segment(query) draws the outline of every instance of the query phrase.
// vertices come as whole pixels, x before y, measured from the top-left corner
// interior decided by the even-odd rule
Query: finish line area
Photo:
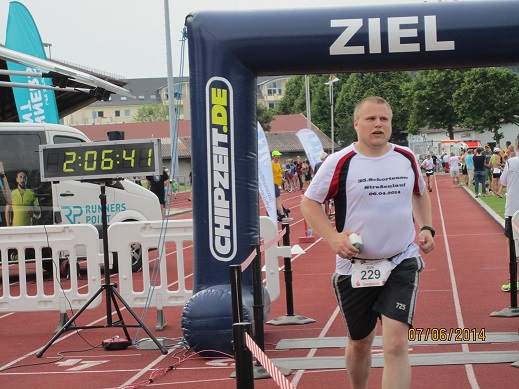
[[[510,365],[519,360],[519,318],[490,317],[491,312],[510,306],[510,294],[502,292],[499,287],[508,280],[508,263],[502,226],[463,188],[452,189],[449,176],[436,175],[436,185],[431,195],[434,225],[437,230],[435,251],[424,257],[426,265],[421,277],[414,325],[415,331],[409,345],[413,388],[427,388],[450,387],[454,381],[458,388],[491,388],[508,385],[519,380],[519,370]],[[228,388],[236,388],[236,380],[230,377],[235,370],[234,361],[230,356],[204,358],[184,347],[180,325],[182,305],[169,307],[164,304],[165,327],[156,331],[157,313],[151,309],[144,320],[157,338],[168,344],[168,355],[162,355],[158,349],[147,349],[149,342],[119,351],[92,348],[108,338],[123,334],[117,329],[71,330],[62,335],[40,360],[35,355],[54,333],[58,323],[59,309],[33,312],[0,311],[0,324],[4,335],[0,340],[0,380],[5,388],[43,385],[55,387],[84,386],[87,381],[90,388],[128,388],[137,383],[147,383],[149,387],[206,388],[210,385]],[[346,333],[331,286],[331,277],[335,265],[333,255],[327,244],[317,237],[314,243],[299,243],[299,238],[306,235],[299,207],[301,192],[282,194],[284,204],[291,208],[294,219],[290,226],[291,246],[298,244],[306,253],[292,255],[294,314],[312,318],[315,322],[302,325],[265,325],[265,353],[276,366],[293,370],[287,378],[296,388],[310,389],[317,386],[348,387],[343,355],[347,340]],[[165,255],[167,267],[166,289],[177,290],[177,244],[167,243]],[[382,376],[382,357],[381,338],[377,336],[373,349],[373,368],[369,387],[380,387]],[[192,283],[192,248],[187,240],[183,245],[185,289],[190,291]],[[281,286],[279,299],[273,302],[269,320],[287,314],[282,269],[279,274]],[[103,308],[85,310],[81,324],[93,325],[104,321]],[[149,269],[130,275],[134,291],[144,292],[144,274],[151,274],[152,260]],[[278,388],[277,384],[271,379],[254,380],[255,388]],[[28,295],[37,284],[30,281],[33,270],[28,269]],[[173,206],[184,210],[184,200],[180,197]],[[17,277],[10,275],[10,289],[16,288]],[[170,217],[177,219],[191,218],[190,212]],[[45,277],[44,288],[53,283],[53,278]],[[143,307],[135,306],[136,313],[143,315]],[[81,279],[78,285],[79,290],[87,280]],[[121,292],[127,301],[132,301],[129,295]],[[452,328],[451,340],[440,340],[448,336]],[[63,285],[71,282],[62,277]],[[454,338],[459,331],[461,339]],[[150,259],[156,255],[150,251]]]

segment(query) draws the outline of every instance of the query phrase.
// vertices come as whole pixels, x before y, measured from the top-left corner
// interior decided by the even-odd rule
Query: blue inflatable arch
[[[228,265],[242,263],[251,253],[251,245],[259,242],[259,211],[257,173],[256,78],[262,75],[311,74],[345,72],[361,72],[510,65],[519,63],[519,1],[482,1],[478,2],[462,2],[399,4],[318,9],[234,12],[195,12],[186,17],[189,49],[192,125],[193,215],[195,228],[194,239],[194,293],[224,289],[229,283]],[[183,332],[201,334],[219,331],[212,300],[201,296],[199,306],[211,306],[212,319],[206,328],[190,328],[201,317],[190,316],[190,312],[206,310],[186,306],[183,316]],[[243,277],[245,288],[252,289],[252,277],[248,270]],[[228,298],[219,296],[216,300],[224,301]]]

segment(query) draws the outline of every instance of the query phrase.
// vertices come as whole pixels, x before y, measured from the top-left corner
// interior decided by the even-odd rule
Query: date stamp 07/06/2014
[[[484,342],[486,339],[486,332],[485,328],[477,329],[479,328],[461,328],[457,327],[449,328],[435,327],[429,328],[411,327],[408,331],[408,341],[438,341],[445,342],[443,341],[466,342],[475,342],[479,341]]]

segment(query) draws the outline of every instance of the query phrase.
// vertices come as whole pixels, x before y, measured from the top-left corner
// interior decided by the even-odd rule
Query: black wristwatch
[[[431,232],[432,237],[436,236],[435,235],[435,231],[436,232],[434,228],[430,226],[424,226],[419,230],[422,231],[427,230]]]

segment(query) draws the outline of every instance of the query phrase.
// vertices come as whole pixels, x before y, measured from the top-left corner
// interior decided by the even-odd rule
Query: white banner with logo
[[[311,166],[314,170],[316,164],[320,159],[320,154],[324,151],[320,140],[315,132],[309,129],[302,129],[296,133],[304,149]]]
[[[274,184],[271,159],[269,146],[262,127],[258,121],[258,180],[259,192],[268,214],[277,223],[276,199],[275,197]]]

